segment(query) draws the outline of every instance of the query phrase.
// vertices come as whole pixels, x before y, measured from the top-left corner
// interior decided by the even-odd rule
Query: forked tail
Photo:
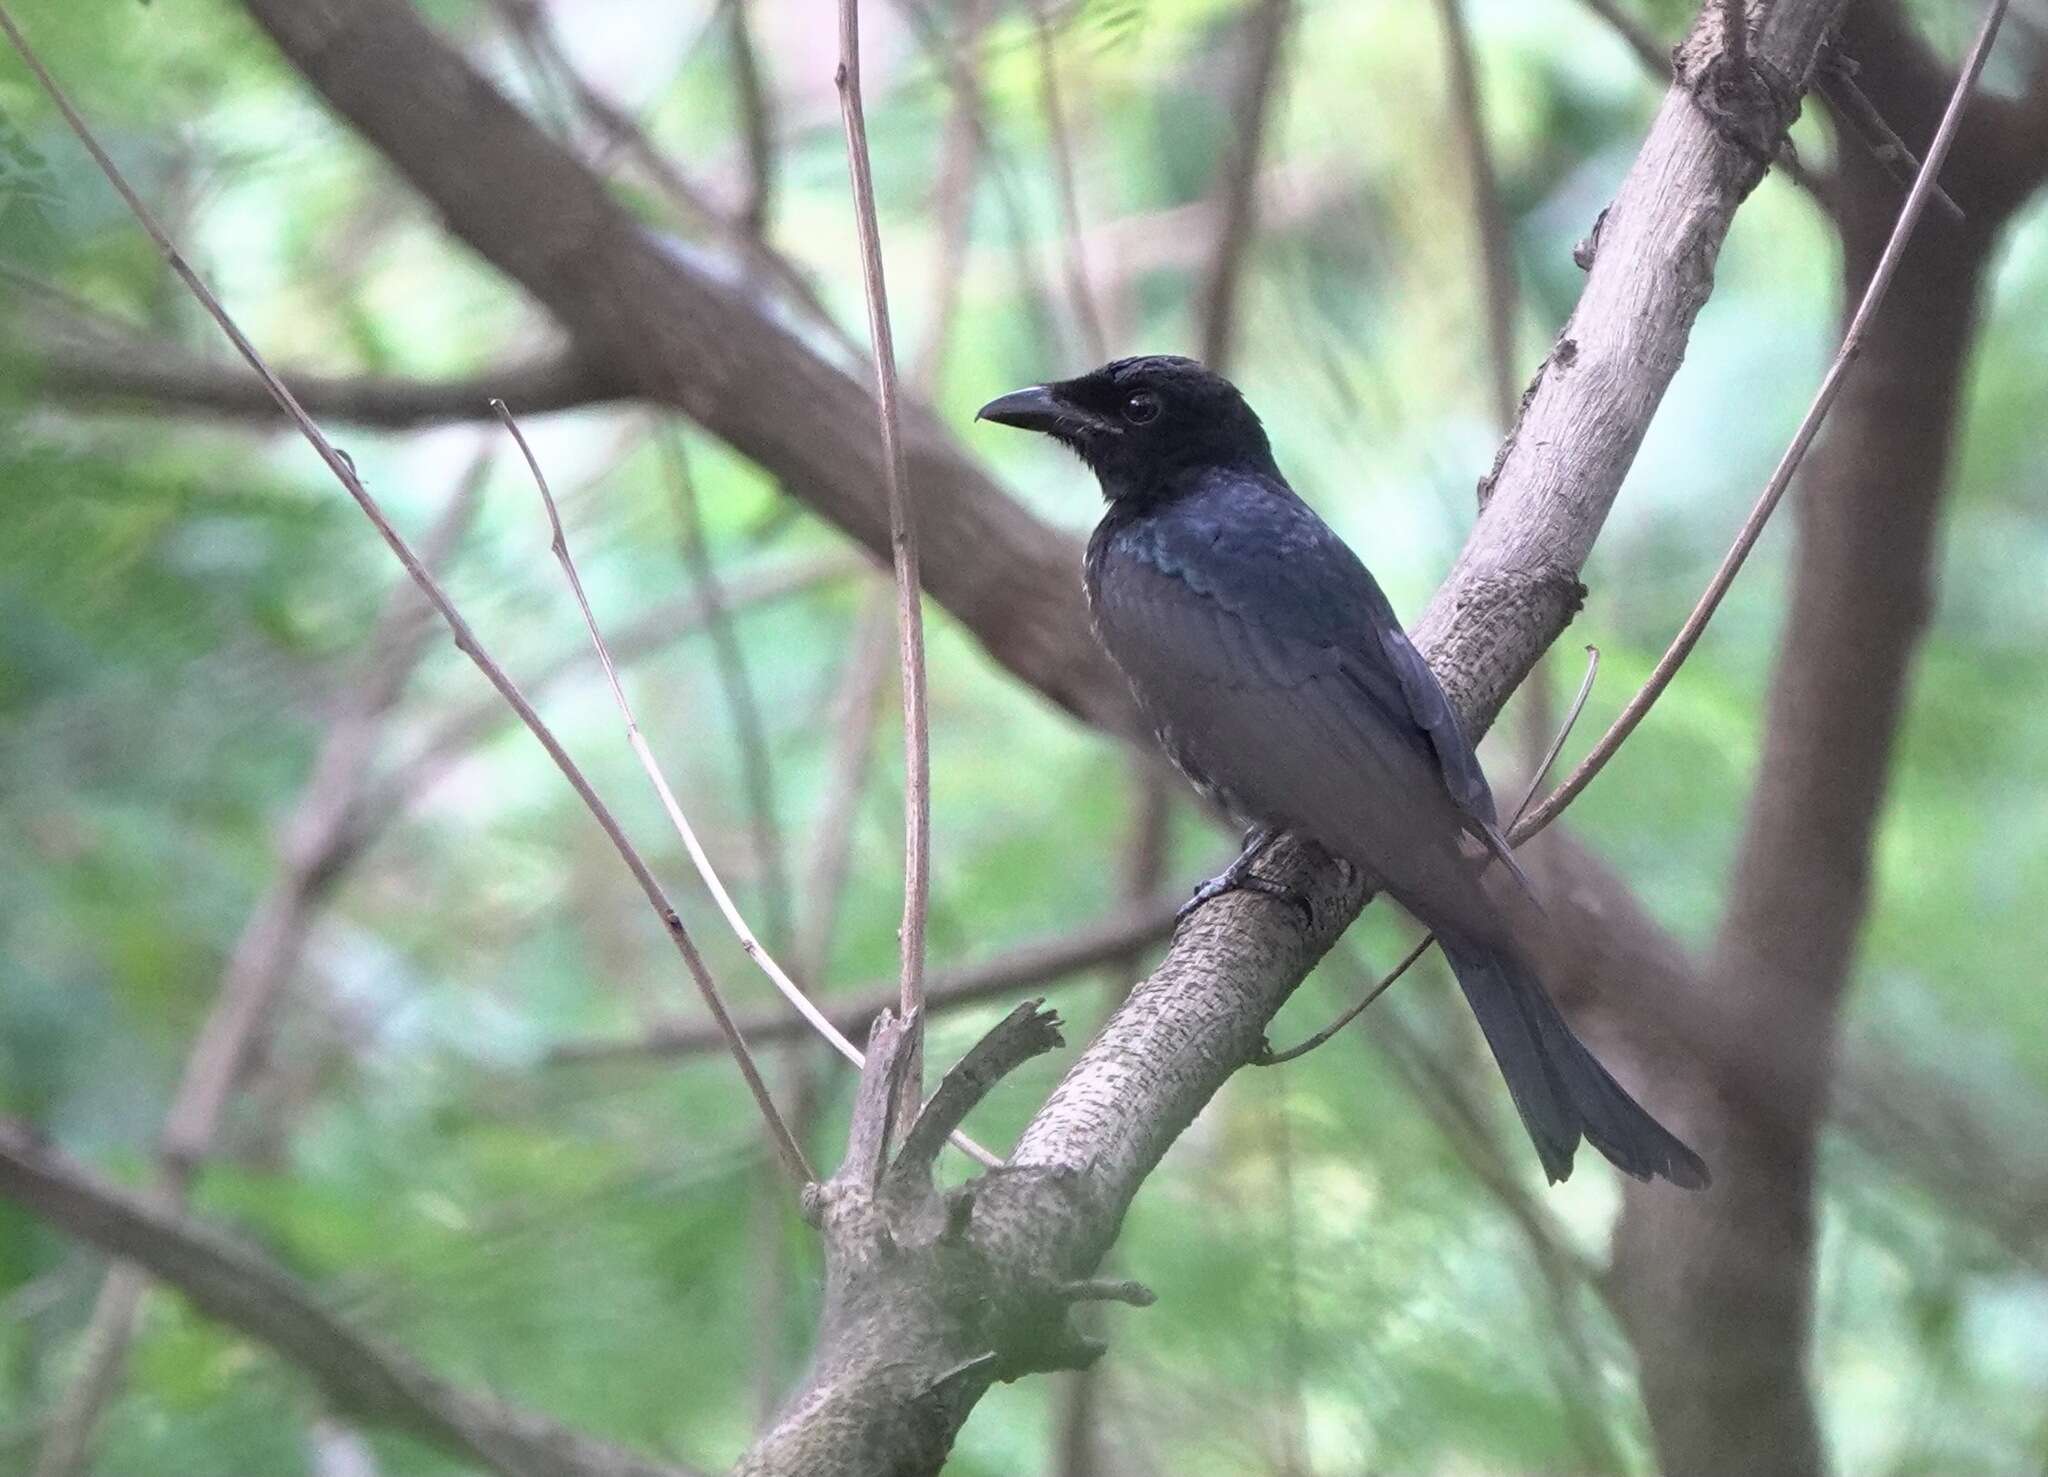
[[[1572,1031],[1530,967],[1514,953],[1491,944],[1439,934],[1442,945],[1552,1183],[1567,1179],[1582,1136],[1620,1170],[1643,1181],[1661,1178],[1686,1189],[1704,1188],[1710,1176],[1702,1159],[1646,1111],[1614,1079]]]

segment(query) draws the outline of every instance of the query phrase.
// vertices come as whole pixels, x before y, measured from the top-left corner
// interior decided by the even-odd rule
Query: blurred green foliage
[[[542,1066],[549,1043],[699,1009],[618,863],[531,741],[508,727],[468,753],[362,856],[315,922],[286,1003],[197,1203],[441,1370],[611,1435],[715,1467],[745,1443],[763,1385],[795,1377],[816,1311],[817,1252],[766,1175],[762,1135],[724,1057],[589,1069]],[[42,393],[25,331],[0,369],[0,1102],[113,1174],[141,1178],[176,1078],[395,569],[299,442],[149,410],[86,414]],[[1637,1470],[1649,1459],[1625,1345],[1585,1286],[1549,1292],[1525,1237],[1390,1068],[1371,1018],[1298,1066],[1233,1082],[1146,1187],[1114,1257],[1162,1301],[1106,1317],[1100,1437],[1125,1472],[1276,1472],[1292,1448],[1317,1472],[1571,1470],[1589,1463],[1588,1429]],[[1295,478],[1414,612],[1461,542],[1493,443],[1466,199],[1430,6],[1308,4],[1273,127],[1266,218],[1246,286],[1239,374]],[[2036,207],[2006,245],[1975,370],[1940,587],[1880,847],[1879,889],[1849,1026],[1991,1091],[2026,1123],[2048,1097],[2048,998],[2037,987],[2048,891],[2048,513],[2048,220]],[[452,376],[527,355],[549,330],[315,103],[223,0],[117,8],[28,0],[17,7],[45,54],[258,342],[280,362],[330,371]],[[1816,1373],[1843,1472],[2012,1473],[2048,1460],[2048,1289],[1878,1154],[1828,1153]],[[1679,378],[1594,558],[1579,639],[1606,656],[1578,744],[1605,724],[1678,623],[1777,452],[1824,360],[1837,310],[1832,239],[1809,201],[1775,178],[1744,208]],[[935,959],[960,960],[1080,926],[1112,908],[1132,797],[1121,756],[1016,686],[934,611]],[[1203,250],[1167,213],[1208,195],[1226,138],[1238,13],[1220,0],[1101,0],[1066,12],[1057,36],[1084,222],[1116,349],[1188,350]],[[1079,367],[1029,24],[1006,9],[981,47],[991,144],[939,410],[1032,508],[1079,533],[1095,494],[1057,452],[968,423],[991,392]],[[1576,821],[1686,940],[1709,936],[1741,819],[1782,592],[1779,528],[1656,716],[1576,810]],[[1569,252],[1625,169],[1657,95],[1618,41],[1576,5],[1471,5],[1524,296],[1519,359],[1530,367],[1577,291]],[[0,64],[0,291],[23,321],[51,290],[213,359],[220,348],[17,67]],[[266,1354],[165,1296],[153,1301],[100,1451],[100,1476],[305,1472],[315,1393]],[[532,422],[596,606],[613,629],[685,587],[674,501],[646,412],[624,408]],[[719,193],[733,193],[742,163],[725,30],[706,3],[552,6],[572,57]],[[778,108],[777,232],[849,326],[862,322],[828,43],[816,5],[752,5]],[[831,705],[867,585],[845,578],[739,616],[797,875],[825,798]],[[872,4],[868,92],[900,344],[917,344],[935,298],[932,175],[951,92],[914,26]],[[22,1471],[69,1372],[101,1264],[0,1204],[0,1469]],[[641,717],[727,877],[759,901],[729,705],[702,636],[685,637],[628,674]],[[583,641],[522,470],[501,454],[450,588],[515,675]],[[729,994],[756,1009],[770,999],[693,883],[622,743],[603,687],[586,672],[541,704],[663,870]],[[900,895],[898,734],[888,702],[825,994],[889,974]],[[1432,968],[1376,1009],[1472,1068],[1520,1175],[1578,1251],[1597,1259],[1616,1197],[1602,1165],[1546,1193]],[[716,556],[730,577],[838,543],[746,465],[697,437],[691,450]],[[489,429],[382,435],[344,427],[343,443],[405,527],[423,530]],[[1048,1470],[1061,1381],[996,1390],[969,1424],[952,1468],[967,1477]],[[473,670],[437,638],[385,733],[383,765],[484,690]],[[428,8],[543,119],[567,128],[567,106],[480,2]],[[787,1056],[816,1081],[812,1155],[833,1161],[851,1077],[808,1046]],[[1004,1085],[973,1131],[1004,1144],[1063,1067],[1056,1055]],[[1223,856],[1226,842],[1183,808],[1173,828],[1173,886]],[[1118,982],[1099,972],[1051,990],[1079,1039]],[[372,1435],[391,1477],[460,1470],[409,1439]],[[1345,987],[1316,981],[1286,1010],[1276,1041],[1313,1029]],[[1000,1012],[997,1004],[940,1018],[930,1056],[947,1059]],[[1353,932],[1364,957],[1390,962],[1409,929],[1378,910]],[[1591,1374],[1559,1373],[1559,1299],[1590,1341]],[[656,226],[680,231],[657,196],[624,185]],[[1512,712],[1488,758],[1515,769]],[[1671,37],[1687,6],[1643,7]]]

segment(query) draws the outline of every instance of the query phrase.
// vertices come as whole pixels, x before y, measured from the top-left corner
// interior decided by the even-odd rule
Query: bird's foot
[[[1247,833],[1242,852],[1227,868],[1199,885],[1176,915],[1176,924],[1182,923],[1203,905],[1218,897],[1234,891],[1245,891],[1272,898],[1298,910],[1305,926],[1312,927],[1314,922],[1313,907],[1304,894],[1284,884],[1256,875],[1252,869],[1281,833],[1277,830],[1255,829]]]

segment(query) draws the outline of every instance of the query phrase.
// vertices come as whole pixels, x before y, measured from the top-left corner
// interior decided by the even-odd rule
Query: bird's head
[[[976,418],[1044,433],[1070,447],[1096,472],[1108,499],[1153,495],[1184,471],[1212,467],[1248,470],[1277,475],[1264,427],[1233,384],[1192,359],[1174,356],[1148,356],[1118,360],[1077,378],[1031,387],[997,398],[981,408]]]

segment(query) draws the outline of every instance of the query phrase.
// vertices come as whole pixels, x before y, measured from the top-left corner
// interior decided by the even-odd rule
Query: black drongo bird
[[[1197,893],[1192,906],[1234,886],[1259,886],[1250,866],[1275,834],[1294,830],[1356,866],[1438,936],[1552,1181],[1565,1179],[1582,1136],[1627,1174],[1697,1188],[1708,1179],[1703,1161],[1635,1102],[1570,1030],[1516,940],[1501,899],[1483,883],[1490,858],[1527,888],[1502,839],[1489,786],[1435,676],[1407,637],[1373,575],[1281,476],[1260,421],[1231,383],[1190,359],[1159,356],[1120,360],[1079,378],[1019,391],[984,405],[978,418],[1047,433],[1074,450],[1096,474],[1109,507],[1087,546],[1085,583],[1097,635],[1125,675],[1166,752],[1196,787],[1257,828],[1237,862]]]

